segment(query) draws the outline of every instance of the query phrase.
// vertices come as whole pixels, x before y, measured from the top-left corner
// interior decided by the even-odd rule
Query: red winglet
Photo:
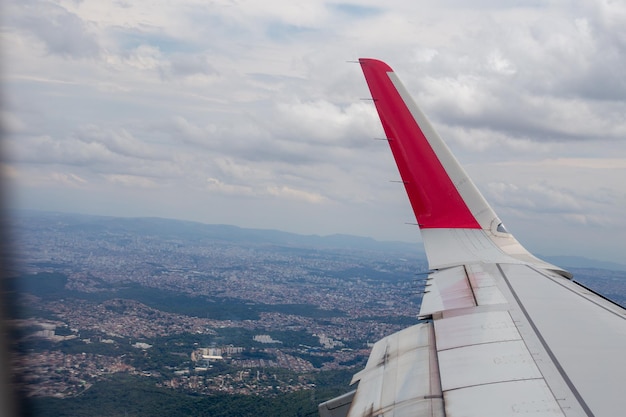
[[[432,147],[428,139],[418,124],[409,107],[388,75],[394,71],[386,64],[378,60],[363,58],[359,60],[381,121],[411,204],[420,228],[464,228],[481,229],[480,225],[469,209]]]

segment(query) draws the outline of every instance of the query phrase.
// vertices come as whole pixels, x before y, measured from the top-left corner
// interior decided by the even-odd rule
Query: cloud
[[[371,132],[379,130],[375,118],[375,110],[370,103],[356,102],[344,107],[324,100],[318,100],[307,102],[295,101],[287,103],[283,102],[277,104],[277,115],[282,123],[273,129],[274,133],[282,137],[288,137],[294,140],[303,140],[311,144],[350,148],[355,146],[355,138],[362,147],[363,141],[359,137],[371,137]]]
[[[200,126],[181,116],[174,116],[172,126],[176,140],[224,154],[236,155],[240,159],[252,162],[265,162],[269,161],[282,162],[300,165],[320,163],[334,157],[340,163],[341,150],[359,149],[366,150],[376,145],[372,142],[373,132],[378,132],[381,128],[376,125],[375,112],[371,104],[358,102],[345,106],[341,106],[322,100],[308,102],[294,101],[273,103],[256,113],[241,115],[239,123],[233,122]]]
[[[272,186],[267,189],[267,192],[271,195],[279,197],[285,197],[289,199],[299,200],[304,201],[310,203],[320,203],[326,201],[326,198],[318,194],[296,189],[286,186]]]
[[[13,173],[12,176],[18,178],[31,187],[57,188],[65,188],[77,190],[84,190],[88,188],[90,184],[89,180],[81,176],[69,171],[44,171],[32,172],[25,170],[21,170]]]
[[[19,141],[12,141],[7,144],[9,159],[14,162],[25,163],[48,164],[85,165],[109,161],[112,153],[101,144],[97,143],[85,143],[73,138],[67,138],[62,140],[58,140],[50,136],[22,136]]]
[[[564,215],[564,219],[570,223],[577,225],[606,228],[608,225],[610,228],[612,221],[603,216],[587,215],[579,213],[568,213]]]
[[[69,58],[95,58],[100,52],[100,46],[94,31],[87,22],[77,15],[69,11],[61,5],[45,0],[33,0],[22,2],[10,2],[6,10],[9,16],[8,24],[20,31],[26,32],[38,39],[45,47],[47,52]]]
[[[586,168],[602,170],[607,170],[626,169],[626,158],[619,159],[617,158],[604,158],[600,159],[588,158],[556,158],[558,159],[543,161],[545,163],[554,164],[560,166],[579,168]]]
[[[289,200],[302,201],[308,203],[318,204],[327,201],[325,197],[319,194],[301,190],[295,189],[285,185],[269,185],[262,187],[253,187],[246,185],[224,183],[220,180],[215,178],[208,178],[206,189],[209,191],[231,196],[235,197],[266,196],[271,196],[281,199],[285,198]]]
[[[162,67],[164,58],[159,48],[149,45],[140,45],[129,52],[125,57],[124,63],[139,70],[158,70]]]
[[[212,76],[218,74],[217,70],[210,65],[208,56],[197,54],[189,55],[191,54],[173,54],[170,58],[169,71],[169,75],[175,77],[187,77],[197,75]]]
[[[579,235],[601,240],[601,234],[618,235],[626,230],[626,222],[621,214],[622,209],[626,201],[626,191],[620,184],[626,173],[626,166],[620,158],[608,159],[604,165],[602,159],[590,157],[586,158],[579,157],[497,163],[488,163],[483,166],[472,165],[470,170],[484,192],[487,199],[508,225],[515,222],[516,226],[510,228],[515,232],[522,230],[520,234],[535,234],[534,240],[540,242],[543,229],[547,227],[559,234],[568,233],[572,236]]]
[[[95,126],[86,126],[78,129],[70,135],[62,137],[24,135],[8,141],[9,153],[14,161],[25,163],[50,164],[81,165],[128,163],[133,159],[150,160],[165,160],[169,157],[148,144],[138,140],[125,130],[101,129]]]
[[[536,142],[547,141],[596,140],[598,133],[615,138],[624,137],[625,128],[624,119],[617,116],[625,112],[626,78],[618,69],[626,57],[626,49],[615,35],[624,30],[617,23],[626,24],[626,18],[615,10],[624,7],[610,4],[611,23],[599,17],[596,11],[590,10],[587,17],[563,15],[551,5],[546,5],[541,15],[533,15],[533,9],[525,10],[514,9],[515,13],[502,10],[497,21],[489,14],[474,16],[480,29],[473,30],[462,25],[450,33],[456,33],[455,44],[445,43],[418,44],[414,49],[414,66],[403,71],[426,113],[444,124],[489,130],[515,138],[526,138]],[[593,3],[584,2],[584,8]]]
[[[10,179],[10,180],[14,180],[18,177],[19,173],[17,168],[11,165],[5,163],[1,163],[0,166],[0,175],[3,180]]]
[[[72,187],[83,186],[89,182],[87,180],[75,174],[71,173],[63,173],[53,172],[49,179],[50,181],[55,183],[64,185],[68,185]]]
[[[347,15],[354,18],[359,18],[379,15],[383,12],[379,7],[375,7],[350,3],[332,3],[327,5],[332,11],[336,11]]]
[[[114,174],[112,175],[105,175],[104,177],[106,181],[111,183],[115,185],[120,185],[125,187],[136,188],[158,188],[159,184],[151,178],[144,177],[132,175],[124,175]]]
[[[215,178],[207,178],[207,182],[206,189],[210,191],[228,195],[237,196],[250,196],[255,195],[253,188],[249,186],[236,185],[232,184],[227,184]]]
[[[296,25],[281,23],[283,22],[276,22],[267,26],[266,33],[269,39],[280,42],[296,42],[300,37],[314,34],[315,29]]]
[[[525,186],[497,182],[489,184],[489,192],[495,204],[506,207],[514,208],[523,211],[537,213],[575,213],[581,211],[581,206],[578,200],[572,195],[565,190],[557,189],[544,184],[532,184]]]
[[[20,120],[19,116],[12,112],[2,110],[0,113],[0,131],[3,138],[5,135],[18,133],[24,129],[24,123]]]
[[[152,145],[148,142],[139,140],[125,129],[103,129],[97,126],[90,125],[81,128],[76,131],[75,136],[79,141],[89,145],[93,144],[97,146],[102,146],[112,153],[132,158],[155,160],[165,160],[170,158],[162,152],[158,150],[158,147]]]
[[[552,148],[549,143],[541,142],[532,137],[521,137],[505,131],[492,129],[485,127],[481,128],[477,128],[465,126],[454,126],[442,125],[438,130],[441,136],[446,138],[451,143],[458,143],[465,149],[480,153],[491,152],[495,155],[495,149],[499,148],[507,152],[526,153],[540,151],[547,152]]]

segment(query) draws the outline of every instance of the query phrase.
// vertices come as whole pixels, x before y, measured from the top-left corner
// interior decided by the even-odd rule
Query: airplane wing
[[[321,417],[426,416],[432,417],[575,416],[614,417],[626,414],[626,310],[573,280],[571,273],[534,257],[506,230],[498,217],[414,102],[391,68],[382,61],[361,58],[360,63],[420,229],[431,270],[419,315],[423,322],[386,337],[375,344],[365,368],[353,376],[352,384],[358,383],[356,390],[321,404],[319,409]]]

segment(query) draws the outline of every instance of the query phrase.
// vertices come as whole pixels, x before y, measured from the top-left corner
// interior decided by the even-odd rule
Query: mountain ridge
[[[57,217],[57,223],[63,221],[67,222],[66,227],[100,227],[110,231],[140,232],[145,233],[158,231],[159,234],[189,239],[211,238],[223,241],[242,241],[259,244],[272,244],[282,246],[301,246],[319,249],[352,249],[389,252],[409,252],[422,259],[426,259],[425,253],[420,244],[398,241],[382,241],[369,237],[338,233],[328,235],[302,234],[274,229],[248,228],[235,225],[202,223],[197,221],[154,217],[122,217],[51,211],[27,210],[20,210],[14,213],[14,218],[21,219],[45,218],[50,221],[52,217]],[[559,255],[550,256],[537,254],[539,258],[564,268],[587,268],[626,271],[626,264],[593,259],[581,256]]]

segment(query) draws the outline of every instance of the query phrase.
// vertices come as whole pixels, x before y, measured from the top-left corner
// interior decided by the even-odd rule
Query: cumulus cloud
[[[206,190],[217,193],[237,197],[248,197],[252,196],[259,197],[265,197],[269,196],[281,199],[285,198],[289,200],[292,200],[315,204],[325,202],[327,199],[322,195],[308,191],[300,190],[284,185],[268,185],[261,187],[252,187],[248,185],[234,184],[227,183],[215,178],[207,178]]]
[[[15,29],[30,34],[39,40],[45,47],[48,52],[70,58],[94,58],[100,53],[100,46],[93,29],[89,23],[76,14],[71,12],[58,3],[45,0],[32,0],[23,2],[10,2],[6,10],[8,14],[8,24]]]
[[[371,139],[382,129],[376,125],[375,112],[372,104],[357,102],[343,107],[323,100],[304,102],[296,100],[289,102],[272,103],[256,114],[250,113],[244,114],[236,121],[227,123],[199,125],[181,116],[173,117],[172,123],[175,139],[191,145],[211,150],[220,154],[229,154],[250,162],[276,161],[300,165],[319,163],[337,157],[338,163],[342,155],[337,151],[355,149],[366,150],[376,146]]]
[[[117,131],[106,129],[101,129],[95,126],[85,126],[67,136],[60,137],[23,135],[16,139],[9,140],[7,144],[10,156],[17,162],[45,164],[83,165],[104,164],[114,164],[132,159],[153,160],[163,160],[168,158],[166,155],[145,143],[138,140],[124,130]]]
[[[538,142],[549,141],[596,140],[598,133],[615,138],[623,138],[626,125],[618,115],[626,110],[624,103],[626,76],[619,69],[626,58],[626,50],[616,36],[626,22],[615,2],[605,6],[610,10],[611,22],[601,16],[594,5],[604,2],[583,2],[579,10],[571,15],[562,14],[551,5],[543,5],[540,11],[515,9],[509,13],[503,6],[497,21],[490,12],[474,17],[481,28],[474,30],[459,25],[455,44],[444,43],[434,47],[424,42],[415,48],[414,67],[406,67],[410,88],[420,100],[427,113],[444,124],[491,130],[514,139],[525,138]],[[473,3],[471,8],[481,8]]]
[[[65,173],[53,172],[50,176],[50,181],[59,184],[68,185],[72,187],[81,186],[85,185],[89,182],[87,180],[75,174],[71,173]]]
[[[110,175],[104,175],[105,180],[115,185],[120,185],[125,187],[136,188],[158,188],[159,184],[151,178],[133,175],[112,174]]]
[[[79,165],[83,165],[111,161],[111,152],[101,144],[97,143],[85,143],[73,138],[59,139],[47,136],[29,136],[21,137],[19,141],[12,141],[7,144],[8,152],[11,159],[15,162],[25,163]]]
[[[288,103],[283,102],[277,104],[277,112],[282,124],[277,126],[273,129],[276,134],[296,140],[304,140],[314,144],[327,145],[338,147],[355,147],[355,138],[371,137],[371,131],[379,131],[375,118],[375,110],[371,103],[356,102],[342,108],[336,104],[323,100],[304,102],[295,100]],[[357,139],[358,143],[362,146],[363,141]]]
[[[285,197],[289,199],[300,200],[310,203],[318,203],[322,202],[327,199],[321,195],[314,193],[296,189],[286,186],[272,186],[267,189],[267,192],[271,195],[279,197]]]
[[[170,159],[159,148],[147,142],[138,139],[125,129],[116,130],[107,128],[103,129],[97,126],[90,125],[81,128],[76,131],[75,136],[78,140],[86,144],[93,144],[97,146],[102,146],[112,153],[118,154],[123,156],[142,159],[157,160]]]
[[[520,210],[538,213],[546,212],[565,213],[575,213],[581,211],[581,206],[578,200],[572,195],[565,190],[557,189],[544,184],[531,184],[522,187],[517,185],[497,182],[489,184],[489,191],[495,203],[501,206],[514,208]]]
[[[175,77],[188,77],[196,75],[211,76],[218,74],[217,70],[209,63],[209,57],[204,55],[173,54],[170,58],[168,75]]]
[[[49,171],[47,172],[19,172],[18,174],[21,180],[32,186],[42,187],[57,187],[82,190],[86,189],[91,181],[79,175],[72,172],[66,171],[61,172],[57,171]]]
[[[562,166],[580,168],[587,168],[605,170],[626,169],[626,158],[619,159],[617,158],[605,158],[601,159],[587,158],[558,158],[553,160],[545,161],[544,162]]]
[[[148,45],[140,45],[126,54],[125,55],[125,63],[130,66],[140,70],[158,70],[162,67],[163,55],[158,47]]]
[[[605,216],[600,216],[587,214],[575,213],[567,213],[563,216],[566,221],[575,225],[598,227],[606,228],[608,226],[612,226],[612,221]]]
[[[252,187],[233,184],[229,184],[225,183],[218,179],[214,178],[207,178],[206,183],[207,181],[206,189],[213,192],[217,192],[223,194],[235,196],[251,196],[255,194],[255,193]]]

